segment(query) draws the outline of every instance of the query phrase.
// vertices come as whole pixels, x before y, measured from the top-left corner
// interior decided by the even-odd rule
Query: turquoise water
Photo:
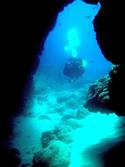
[[[44,45],[44,50],[41,51],[40,59],[40,63],[36,72],[33,77],[33,89],[26,106],[25,111],[22,115],[18,116],[15,120],[14,138],[11,144],[20,150],[22,159],[22,164],[29,163],[32,167],[32,160],[35,152],[42,151],[50,167],[103,167],[103,163],[96,153],[101,153],[107,148],[108,149],[114,144],[120,141],[122,135],[119,127],[121,119],[115,113],[109,114],[99,112],[95,113],[89,111],[83,107],[85,102],[89,86],[109,72],[112,66],[110,62],[105,59],[96,40],[96,33],[94,32],[93,21],[98,12],[101,7],[99,3],[96,5],[88,5],[80,0],[76,0],[71,4],[65,7],[63,11],[59,13],[53,30],[49,32]],[[65,65],[70,58],[77,59],[81,59],[85,70],[83,74],[75,80],[70,80],[63,72]],[[51,136],[46,136],[43,141],[41,138],[45,132],[50,132]],[[50,148],[54,147],[54,153]]]

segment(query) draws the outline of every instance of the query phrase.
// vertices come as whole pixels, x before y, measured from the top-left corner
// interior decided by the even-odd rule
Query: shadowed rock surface
[[[116,114],[120,115],[124,115],[124,97],[123,99],[125,92],[125,87],[124,89],[125,81],[125,77],[124,79],[125,74],[124,73],[124,69],[121,67],[123,66],[114,66],[112,70],[110,71],[109,75],[105,76],[105,77],[99,80],[93,85],[89,88],[89,90],[86,104],[85,105],[88,109],[92,111],[97,110],[98,112],[98,109],[104,110],[108,110],[109,109],[116,113]]]
[[[89,95],[90,95],[93,89],[95,92],[92,101],[92,95],[88,100],[87,105],[92,104],[92,106],[97,104],[97,106],[107,107],[115,112],[119,115],[125,115],[124,105],[124,101],[123,99],[125,92],[125,85],[124,87],[125,80],[124,65],[125,67],[124,54],[124,48],[123,44],[124,38],[122,41],[122,39],[124,35],[124,27],[122,19],[123,19],[123,6],[122,2],[118,2],[115,0],[106,1],[104,0],[98,0],[98,2],[102,3],[101,4],[101,8],[98,14],[95,18],[94,22],[94,26],[96,33],[97,42],[98,42],[104,55],[108,60],[117,65],[119,65],[117,69],[116,70],[112,70],[109,75],[112,78],[108,79],[104,78],[105,82],[101,82],[101,87],[103,88],[99,88],[100,82],[100,80],[97,85],[90,88]],[[85,0],[85,2],[92,3],[97,3],[97,1],[97,0],[94,1],[92,0]],[[99,96],[103,95],[104,97],[108,97],[107,92],[110,96],[110,98],[103,100],[105,98],[99,97]],[[105,85],[106,79],[109,83],[110,81],[110,87],[108,83],[107,86]],[[108,92],[104,90],[105,86],[108,88],[105,89],[109,89]]]
[[[35,154],[33,160],[33,167],[60,167],[58,166],[63,167],[68,167],[68,166],[70,162],[70,152],[67,145],[66,144],[62,142],[57,140],[57,141],[55,140],[50,143],[48,147],[44,148],[42,151]]]
[[[88,100],[86,104],[90,109],[95,107],[96,106],[92,106],[95,100],[97,109],[102,104],[106,107],[110,108],[116,112],[116,114],[121,115],[125,115],[124,103],[125,87],[125,75],[124,70],[125,72],[124,50],[125,52],[123,43],[124,39],[124,30],[125,28],[123,24],[123,19],[124,21],[123,14],[123,6],[124,6],[122,1],[112,0],[108,1],[102,0],[83,0],[86,2],[91,3],[96,2],[94,3],[100,2],[101,4],[101,8],[98,14],[95,18],[94,22],[94,26],[96,33],[97,42],[98,42],[103,53],[106,58],[113,63],[119,65],[115,69],[111,71],[107,79],[104,77],[104,81],[102,82],[98,81],[98,83],[97,83],[91,87],[90,86],[89,96]],[[124,141],[119,143],[115,146],[103,154],[103,157],[104,167],[112,167],[125,166],[124,153],[125,155],[124,149],[125,151],[125,143]],[[104,100],[99,97],[100,93],[104,95],[104,97],[108,97],[108,99]],[[99,88],[100,83],[101,84],[101,88],[99,90]],[[105,85],[107,90],[105,91],[104,92],[105,87]],[[107,82],[107,84],[104,83]],[[100,92],[98,91],[101,90]]]
[[[124,158],[125,152],[125,142],[123,141],[121,142],[120,142],[109,150],[104,153],[103,154],[102,158],[104,162],[104,167],[113,167],[111,166],[116,167],[121,167],[125,166],[125,162]]]
[[[109,75],[105,77],[96,82],[94,85],[90,86],[87,97],[87,102],[86,100],[85,107],[87,108],[91,111],[98,111],[99,109],[103,109],[103,110],[108,108],[108,104],[110,97],[109,88],[110,82],[111,84],[111,79]]]
[[[108,1],[102,0],[83,0],[86,2],[91,3],[95,3],[100,2],[101,4],[101,8],[97,16],[95,17],[94,24],[95,29],[96,33],[96,37],[98,42],[105,57],[109,60],[115,64],[125,64],[124,58],[123,53],[124,55],[124,46],[122,41],[124,41],[124,37],[123,39],[124,33],[124,28],[125,28],[123,24],[123,6],[124,6],[122,1],[112,0]]]
[[[0,159],[1,157],[0,162],[1,166],[4,166],[15,167],[19,166],[21,162],[20,153],[16,148],[11,148],[5,147],[7,148],[1,148],[0,151],[0,155],[1,155]]]
[[[24,97],[26,97],[29,92],[31,88],[32,79],[32,75],[38,67],[39,61],[39,54],[43,47],[44,42],[46,37],[50,30],[54,27],[57,16],[60,11],[63,10],[64,6],[74,1],[72,0],[55,0],[53,1],[49,0],[44,1],[26,3],[20,2],[12,3],[8,3],[4,5],[5,10],[3,10],[4,21],[3,25],[5,26],[3,32],[4,36],[4,40],[2,42],[4,46],[3,47],[4,52],[2,54],[5,60],[1,61],[1,67],[5,66],[2,70],[3,74],[1,77],[2,84],[1,87],[3,91],[1,92],[2,102],[3,107],[1,107],[2,109],[0,124],[1,129],[6,129],[6,131],[2,131],[1,138],[2,136],[4,141],[10,133],[10,119],[11,115],[14,115],[19,113],[23,107],[25,101]],[[26,91],[24,96],[24,90]]]
[[[44,0],[46,1],[20,2],[10,2],[3,4],[2,9],[3,7],[2,14],[3,18],[1,23],[2,27],[1,33],[3,34],[1,56],[2,54],[1,67],[2,74],[1,77],[1,98],[2,98],[1,102],[2,106],[1,107],[0,126],[1,136],[0,141],[3,146],[2,151],[4,148],[6,153],[6,149],[4,146],[8,140],[11,136],[11,131],[13,126],[11,122],[11,118],[16,115],[22,110],[25,103],[25,98],[32,88],[31,86],[32,80],[32,76],[37,68],[39,63],[39,56],[40,52],[43,48],[43,45],[46,37],[50,30],[54,27],[57,16],[60,11],[63,10],[64,6],[73,1],[74,0]],[[9,167],[15,167],[10,162]],[[3,153],[1,159],[6,157]],[[0,162],[0,166],[2,166],[2,162]]]

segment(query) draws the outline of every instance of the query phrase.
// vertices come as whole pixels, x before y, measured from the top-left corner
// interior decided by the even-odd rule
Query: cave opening
[[[97,156],[105,150],[105,145],[109,148],[120,139],[119,137],[120,133],[116,127],[116,124],[118,126],[120,121],[118,116],[115,113],[111,114],[101,113],[99,110],[95,113],[89,111],[84,105],[89,87],[92,84],[97,80],[105,76],[112,69],[112,64],[105,59],[96,41],[96,34],[93,25],[93,21],[101,7],[100,3],[93,5],[87,4],[81,0],[75,0],[74,2],[65,7],[63,11],[59,13],[54,28],[49,33],[44,44],[44,48],[40,56],[40,63],[33,77],[33,91],[32,89],[23,114],[19,115],[15,119],[14,137],[11,144],[18,149],[21,153],[22,164],[29,164],[29,166],[36,167],[40,164],[42,167],[45,163],[49,167],[80,167],[84,166],[95,167],[104,167],[101,159]],[[67,68],[67,66],[72,68]]]
[[[96,40],[96,34],[94,30],[93,21],[95,17],[100,9],[101,5],[100,4],[94,5],[87,4],[80,0],[77,0],[65,7],[63,11],[59,13],[54,27],[52,31],[50,31],[46,39],[43,50],[40,56],[40,63],[36,73],[34,76],[35,83],[37,88],[41,85],[45,83],[49,87],[55,86],[57,89],[57,86],[62,89],[62,85],[64,85],[64,89],[66,89],[66,86],[79,86],[86,83],[93,82],[98,79],[99,79],[109,72],[111,69],[112,64],[107,60],[106,60],[99,47]],[[84,71],[81,76],[77,70],[71,69],[71,72],[69,71],[64,72],[65,65],[73,62],[77,60],[84,66]],[[78,73],[79,78],[77,80],[77,75]],[[76,72],[76,76],[72,74]],[[75,80],[77,82],[70,83]]]

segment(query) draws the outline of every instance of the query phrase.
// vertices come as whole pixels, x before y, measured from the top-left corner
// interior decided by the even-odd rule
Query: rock
[[[42,145],[43,148],[48,146],[49,145],[51,141],[56,139],[56,137],[54,133],[54,131],[46,131],[48,132],[43,132],[41,137],[41,141]]]
[[[32,167],[49,167],[49,162],[46,161],[48,160],[43,159],[43,153],[44,152],[40,151],[36,153],[35,152],[33,159],[33,163]]]
[[[71,126],[66,126],[65,124],[65,126],[60,128],[60,129],[57,130],[56,128],[55,132],[56,136],[58,139],[59,140],[63,142],[68,144],[68,143],[72,142],[72,136],[73,128],[72,130]]]
[[[57,100],[57,103],[64,103],[68,100],[69,96],[68,97],[67,93],[63,93],[63,95],[59,96],[58,96],[56,100]]]
[[[108,101],[110,97],[109,94],[109,92],[108,91],[104,91],[104,90],[103,88],[103,93],[102,91],[99,95],[99,97],[103,103],[107,100]]]
[[[69,95],[69,99],[77,99],[78,97],[76,96],[79,96],[74,93],[72,93]]]
[[[116,167],[121,167],[125,166],[125,156],[124,158],[125,152],[125,141],[120,141],[120,142],[110,148],[104,152],[102,154],[102,158],[104,163],[104,167],[113,167],[111,166]]]
[[[77,114],[76,118],[78,119],[82,119],[86,117],[89,113],[88,109],[83,108],[85,109],[82,108],[84,107],[80,108],[77,112]]]
[[[75,118],[76,118],[76,114],[74,117],[74,113],[70,113],[72,114],[67,114],[62,117],[61,121],[65,124],[68,120],[68,119]]]
[[[81,128],[83,125],[80,120],[71,118],[71,120],[70,118],[67,122],[67,125],[71,126],[73,129]]]
[[[64,105],[58,105],[60,106],[57,105],[56,109],[55,107],[55,112],[57,112],[57,113],[62,115],[65,111],[65,109],[66,109]]]
[[[111,81],[110,76],[108,75],[103,78],[97,81],[94,85],[90,86],[87,97],[87,100],[84,106],[88,108],[90,111],[94,111],[99,109],[102,108],[100,109],[105,109],[106,107],[106,103],[108,102],[109,98],[109,85]]]
[[[71,109],[75,109],[78,108],[79,105],[78,104],[77,100],[75,98],[71,98],[66,102],[66,106]]]
[[[110,110],[114,112],[119,115],[124,115],[124,102],[123,98],[125,94],[125,75],[123,71],[123,68],[124,67],[116,65],[118,66],[113,66],[112,70],[110,71],[109,75],[108,75],[97,81],[94,85],[90,86],[88,93],[87,100],[85,104],[85,108],[86,107],[91,111],[98,111],[96,110],[101,109],[100,111],[108,111]]]
[[[0,165],[1,167],[4,166],[15,167],[19,166],[21,162],[20,153],[16,148],[8,148],[10,147],[6,148],[8,147],[5,148],[0,150],[1,154],[1,158]]]
[[[64,143],[60,141],[55,141],[57,140],[53,141],[49,144],[49,146],[45,148],[41,151],[35,154],[33,160],[33,167],[68,167],[68,166],[70,162],[70,152],[68,146]]]
[[[44,95],[40,95],[37,97],[37,101],[39,105],[42,105],[44,101],[47,101],[47,94],[42,94]]]
[[[87,3],[94,4],[98,3],[99,0],[82,0],[85,1]]]
[[[28,163],[24,164],[22,164],[21,167],[28,167],[32,166]]]
[[[111,101],[109,105],[111,109],[119,115],[125,115],[124,105],[124,101],[122,97],[123,96],[124,98],[125,92],[125,87],[124,89],[125,81],[125,75],[124,70],[125,72],[125,64],[124,53],[125,51],[123,42],[121,42],[125,39],[123,37],[125,26],[124,28],[123,21],[122,22],[123,18],[124,5],[122,1],[119,4],[117,1],[113,0],[108,1],[102,0],[83,0],[86,2],[91,3],[95,3],[100,2],[101,6],[100,10],[99,11],[94,20],[94,27],[96,34],[96,38],[99,45],[103,54],[104,54],[105,58],[111,62],[116,65],[119,65],[119,70],[117,66],[115,71],[114,69],[110,72],[111,80],[112,84],[110,88],[109,93],[111,93],[109,98],[108,96],[104,98],[104,101]],[[96,100],[95,98],[95,104],[97,101]]]

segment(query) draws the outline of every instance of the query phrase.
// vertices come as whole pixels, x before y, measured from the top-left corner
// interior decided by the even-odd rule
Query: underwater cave
[[[114,90],[120,81],[124,83],[124,79],[121,75],[123,70],[119,64],[109,59],[104,55],[104,51],[99,44],[98,34],[96,31],[97,27],[95,21],[103,6],[101,1],[74,0],[69,2],[59,3],[55,2],[59,8],[57,11],[56,5],[51,8],[52,2],[47,1],[45,5],[48,5],[48,15],[54,15],[52,22],[45,21],[47,26],[46,31],[43,27],[43,33],[36,33],[37,39],[39,42],[36,44],[37,50],[36,54],[38,59],[33,63],[34,58],[32,58],[31,64],[36,64],[27,72],[29,76],[24,85],[20,100],[23,104],[18,110],[20,112],[13,116],[9,115],[12,119],[11,121],[12,135],[7,144],[5,154],[11,167],[109,167],[124,163],[122,157],[124,152],[119,145],[121,144],[124,149],[124,116],[119,116],[115,109],[122,103],[114,104],[117,100],[117,98],[113,98],[118,92],[114,93]],[[114,163],[113,157],[118,157],[119,150],[122,153],[120,161]],[[40,35],[44,37],[41,40]],[[122,86],[120,90],[122,93]]]

